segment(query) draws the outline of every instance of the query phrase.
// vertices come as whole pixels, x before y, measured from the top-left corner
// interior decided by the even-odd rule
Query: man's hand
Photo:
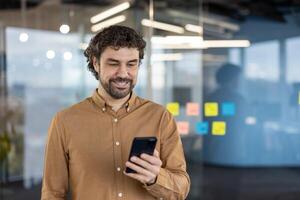
[[[140,158],[135,156],[134,156],[130,158],[130,163],[128,160],[125,165],[130,168],[136,171],[138,173],[128,173],[124,172],[124,174],[139,181],[144,184],[151,184],[155,183],[157,177],[160,171],[161,165],[162,167],[162,162],[159,157],[159,153],[156,149],[153,156],[146,154],[142,154]]]

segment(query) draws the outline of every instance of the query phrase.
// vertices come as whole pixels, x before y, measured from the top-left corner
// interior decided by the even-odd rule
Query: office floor
[[[199,164],[189,164],[189,169],[188,169],[192,182],[191,190],[188,199],[191,200],[300,200],[300,168],[270,168],[250,169],[230,168],[226,168],[211,166],[203,166]],[[32,200],[38,200],[40,197],[40,191],[41,185],[37,185],[29,190],[23,188],[21,183],[8,184],[10,185],[1,186],[0,193],[0,200],[21,200],[25,199]]]
[[[205,165],[202,169],[203,174],[202,177],[202,181],[198,181],[200,175],[197,172],[200,167],[196,164],[188,166],[193,185],[192,187],[195,191],[196,188],[202,189],[202,195],[194,194],[192,190],[188,199],[194,200],[198,199],[209,200],[300,200],[300,168],[258,168],[254,169],[252,168],[248,169],[244,168],[228,168],[211,166]]]

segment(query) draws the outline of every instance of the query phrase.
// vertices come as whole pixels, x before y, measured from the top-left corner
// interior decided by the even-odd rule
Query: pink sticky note
[[[186,115],[191,116],[199,116],[200,112],[200,108],[199,103],[196,103],[190,102],[186,104]]]
[[[189,133],[189,122],[183,121],[178,121],[177,124],[178,131],[180,134],[184,134],[185,135]]]

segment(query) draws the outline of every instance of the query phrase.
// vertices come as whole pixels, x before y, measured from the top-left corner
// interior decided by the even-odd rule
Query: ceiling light
[[[19,40],[22,42],[27,42],[29,38],[29,35],[27,33],[23,32],[19,35]]]
[[[178,49],[188,49],[193,48],[191,49],[200,48],[204,48],[203,43],[203,38],[199,36],[167,36],[165,37],[155,36],[151,38],[151,42],[153,43],[153,47],[155,48]]]
[[[64,52],[63,56],[64,60],[68,61],[72,59],[72,53],[67,51],[68,52]]]
[[[182,34],[184,33],[184,28],[183,28],[179,26],[169,24],[156,21],[154,21],[147,19],[143,19],[141,22],[141,24],[145,26],[152,27],[154,28],[163,30],[177,33]]]
[[[188,24],[186,24],[185,27],[186,30],[191,32],[195,32],[201,34],[202,36],[203,32],[203,27],[198,25]]]
[[[249,47],[250,45],[250,41],[248,40],[208,40],[204,41],[204,46],[207,48],[228,48],[233,47],[237,48],[242,47]]]
[[[126,20],[126,16],[125,15],[122,15],[115,17],[102,22],[94,25],[91,28],[91,30],[94,32],[96,32],[104,28],[105,27],[111,26],[112,25],[120,23]]]
[[[165,44],[161,45],[153,45],[153,48],[156,49],[205,49],[206,47],[202,45],[184,44]]]
[[[203,40],[203,38],[199,36],[168,36],[164,37],[154,36],[151,39],[154,48],[157,49],[163,48],[164,49],[196,49],[217,48],[237,48],[248,47],[251,45],[250,44],[249,40]]]
[[[126,3],[119,4],[119,5],[109,9],[96,15],[92,17],[91,16],[90,22],[92,23],[96,23],[113,15],[123,11],[129,8],[130,6],[129,2],[124,2]]]
[[[61,33],[65,34],[69,33],[70,29],[69,25],[65,24],[62,24],[59,29]]]
[[[48,50],[46,53],[46,57],[49,59],[51,59],[55,58],[55,52],[52,50]]]

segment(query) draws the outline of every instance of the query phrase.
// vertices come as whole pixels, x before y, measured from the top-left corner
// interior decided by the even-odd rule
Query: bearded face
[[[100,82],[102,86],[108,94],[112,97],[116,99],[120,99],[125,97],[131,92],[135,85],[134,86],[132,78],[123,78],[121,77],[111,78],[107,81],[103,80],[103,78],[99,77]]]
[[[120,99],[125,97],[130,94],[136,83],[138,73],[139,59],[139,51],[135,48],[122,48],[116,49],[109,47],[102,52],[100,60],[94,63],[95,70],[98,72],[100,82],[105,91],[112,97],[116,99]]]

